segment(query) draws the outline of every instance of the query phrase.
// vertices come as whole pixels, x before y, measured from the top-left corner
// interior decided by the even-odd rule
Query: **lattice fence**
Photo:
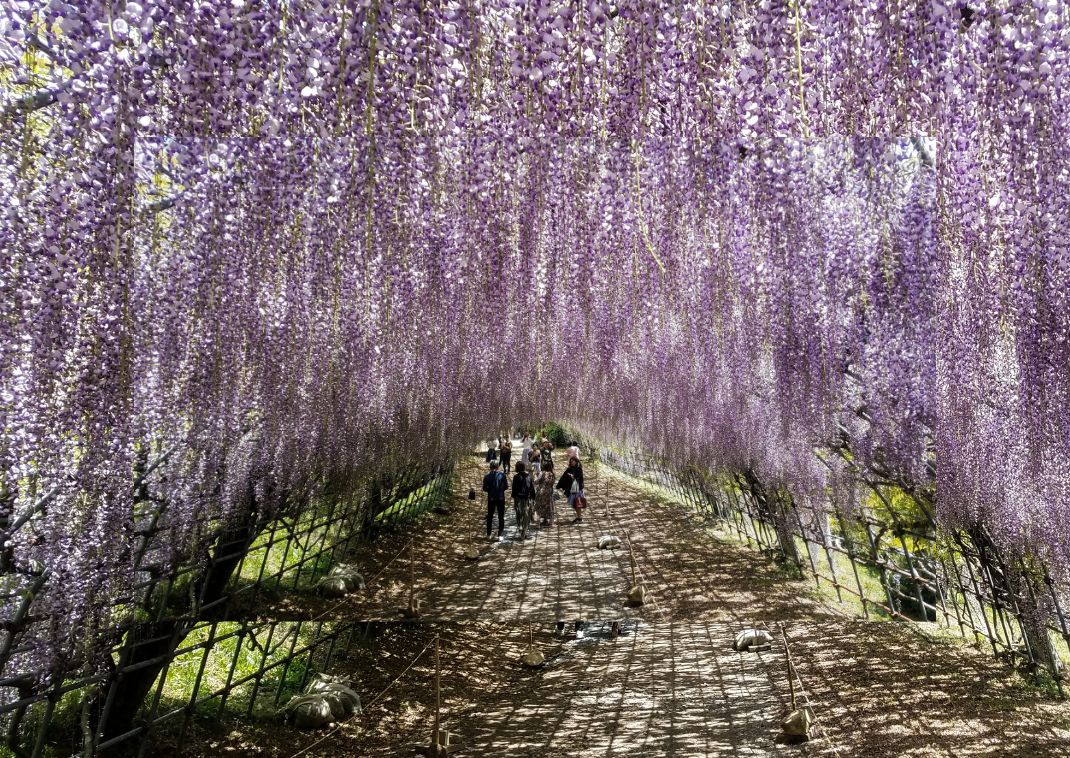
[[[142,471],[135,482],[136,502],[134,514],[136,583],[110,611],[113,623],[107,655],[67,663],[58,670],[33,669],[32,644],[37,625],[51,623],[46,613],[35,613],[35,599],[49,580],[47,573],[19,570],[9,563],[0,565],[0,598],[7,613],[0,623],[0,712],[7,750],[16,756],[146,754],[159,732],[171,750],[180,750],[191,722],[198,717],[222,714],[268,716],[304,686],[311,673],[328,669],[335,653],[350,646],[356,627],[327,620],[286,621],[230,619],[235,607],[250,607],[262,593],[309,592],[337,560],[380,531],[438,504],[451,488],[453,460],[383,473],[340,496],[328,494],[264,520],[251,507],[245,519],[225,524],[209,520],[198,525],[194,544],[205,546],[203,555],[192,556],[169,569],[160,558],[166,549],[168,505],[165,477],[156,475],[171,452],[165,452]],[[2,532],[5,543],[19,530],[30,530],[55,493],[47,493]]]
[[[811,578],[819,588],[827,588],[842,602],[855,605],[863,615],[888,617],[951,631],[978,644],[988,646],[995,655],[1024,669],[1039,680],[1054,684],[1062,695],[1065,670],[1070,658],[1066,587],[1058,587],[1043,567],[1027,556],[1001,555],[982,525],[970,531],[945,529],[933,519],[931,503],[890,481],[864,481],[851,503],[799,502],[788,493],[768,490],[751,471],[717,475],[694,467],[676,468],[650,456],[601,449],[601,461],[647,483],[722,525],[732,536]]]

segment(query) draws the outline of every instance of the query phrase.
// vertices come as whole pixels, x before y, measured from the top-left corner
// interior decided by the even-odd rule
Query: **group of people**
[[[538,477],[544,470],[552,472],[553,468],[552,452],[555,446],[545,437],[537,439],[525,433],[521,442],[522,448],[520,461],[533,476]],[[498,461],[503,472],[507,474],[511,472],[512,451],[512,441],[509,436],[499,436],[496,440],[488,440],[486,458],[487,463]],[[574,446],[576,451],[578,456],[578,447]]]
[[[544,527],[552,526],[556,522],[554,502],[557,489],[563,493],[576,514],[573,523],[580,523],[586,504],[583,469],[578,445],[574,442],[566,449],[567,467],[554,485],[553,444],[544,437],[538,441],[525,433],[521,443],[521,456],[515,467],[516,471],[510,484],[507,475],[511,468],[512,443],[508,436],[488,441],[487,459],[491,470],[484,476],[482,488],[487,495],[486,534],[491,539],[495,513],[498,518],[497,539],[503,535],[506,493],[510,491],[518,514],[530,514],[531,522]]]

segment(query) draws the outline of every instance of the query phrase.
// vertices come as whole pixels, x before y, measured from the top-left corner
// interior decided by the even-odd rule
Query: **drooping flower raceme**
[[[107,627],[107,609],[133,578],[133,480],[140,457],[167,450],[166,562],[187,559],[200,523],[237,514],[251,485],[266,511],[311,493],[325,480],[348,481],[411,458],[435,458],[515,421],[558,417],[620,442],[716,468],[746,469],[801,493],[823,493],[830,476],[813,449],[847,438],[853,462],[924,488],[936,485],[938,511],[950,526],[983,520],[1006,544],[1029,544],[1055,567],[1070,564],[1070,415],[1070,259],[1064,226],[1069,178],[1067,8],[1056,0],[857,2],[478,2],[26,2],[0,9],[0,496],[9,523],[53,496],[6,544],[13,573],[53,572],[34,608]],[[45,658],[77,652],[59,630],[44,643]]]

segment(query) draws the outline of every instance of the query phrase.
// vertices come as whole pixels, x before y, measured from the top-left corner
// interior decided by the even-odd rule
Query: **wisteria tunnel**
[[[211,756],[1070,756],[1070,4],[1051,0],[0,0],[0,758]]]

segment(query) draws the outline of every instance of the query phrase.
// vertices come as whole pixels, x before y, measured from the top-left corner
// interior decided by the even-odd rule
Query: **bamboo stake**
[[[778,623],[778,627],[781,633],[785,651],[787,664],[789,689],[791,701],[791,708],[793,712],[797,709],[797,701],[795,687],[795,676],[794,667],[785,630],[783,624]]]
[[[629,559],[631,571],[632,583],[633,587],[637,585],[637,577],[636,573],[637,569],[637,564],[634,555],[634,547],[630,535],[630,530],[623,531],[627,542]]]
[[[605,517],[608,519],[612,514],[610,510],[609,497],[609,487],[608,480],[603,478],[601,481],[602,485],[601,489],[603,494],[603,498],[605,502]],[[600,476],[605,472],[600,472]]]
[[[441,722],[440,715],[440,649],[439,636],[436,634],[435,643],[435,712],[434,729],[432,747],[435,755],[439,755],[441,741],[440,726]]]

